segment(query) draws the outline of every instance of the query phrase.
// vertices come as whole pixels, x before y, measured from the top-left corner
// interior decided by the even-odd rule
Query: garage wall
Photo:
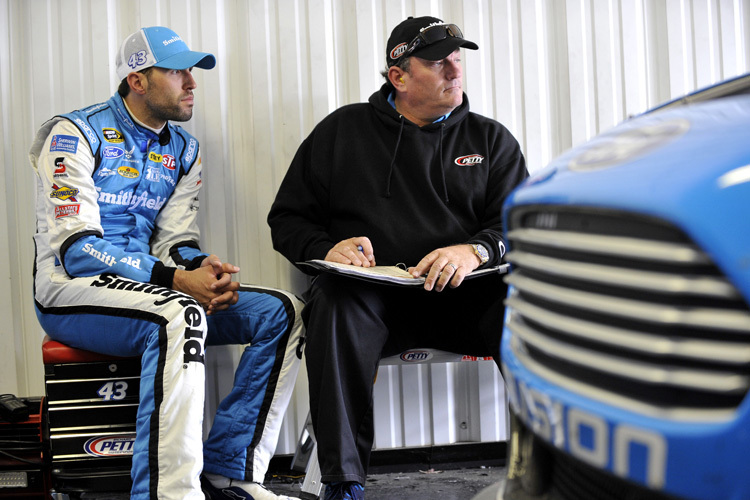
[[[385,42],[392,27],[408,15],[433,15],[459,24],[468,38],[478,43],[480,51],[464,51],[465,85],[473,110],[501,120],[519,138],[532,172],[566,149],[651,106],[694,89],[749,71],[750,0],[97,0],[0,0],[0,241],[0,340],[0,393],[43,394],[43,375],[39,345],[42,334],[33,313],[31,274],[33,255],[33,178],[25,155],[36,128],[51,115],[105,100],[115,91],[114,53],[122,38],[144,25],[168,25],[177,31],[194,49],[214,52],[219,62],[213,71],[196,70],[197,102],[194,118],[185,127],[201,139],[205,169],[202,202],[202,237],[212,251],[241,266],[241,280],[302,291],[307,280],[272,250],[265,218],[276,189],[298,145],[320,119],[341,105],[365,100],[380,84]],[[377,447],[387,447],[475,440],[505,439],[502,383],[491,363],[386,368],[376,384],[378,411]],[[307,409],[303,372],[279,447],[279,453],[290,453]],[[221,394],[231,376],[231,366],[224,361],[237,355],[231,348],[212,353],[210,388]]]

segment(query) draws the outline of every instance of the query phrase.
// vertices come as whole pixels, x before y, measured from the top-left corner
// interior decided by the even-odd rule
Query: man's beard
[[[192,116],[192,108],[183,109],[179,105],[165,104],[150,99],[146,99],[145,104],[152,117],[162,121],[173,121],[182,122],[190,120]]]

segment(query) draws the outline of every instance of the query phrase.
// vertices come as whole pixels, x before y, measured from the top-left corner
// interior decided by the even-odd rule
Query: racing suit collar
[[[118,121],[140,145],[142,151],[148,150],[148,145],[154,141],[158,141],[160,145],[165,146],[170,142],[171,136],[169,122],[166,123],[162,130],[158,133],[139,122],[132,114],[119,93],[115,93],[110,102],[114,110]]]

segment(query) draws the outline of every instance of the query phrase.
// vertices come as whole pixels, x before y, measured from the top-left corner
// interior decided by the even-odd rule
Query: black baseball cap
[[[399,61],[401,57],[414,55],[427,60],[439,60],[444,58],[460,47],[477,50],[478,46],[473,42],[466,40],[456,24],[448,24],[437,18],[428,16],[414,18],[410,16],[395,27],[391,33],[386,46],[386,56],[387,66],[391,67]]]

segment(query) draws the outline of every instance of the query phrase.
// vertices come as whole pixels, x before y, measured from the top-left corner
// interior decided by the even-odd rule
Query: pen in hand
[[[375,265],[375,261],[374,257],[366,255],[364,252],[364,246],[359,244],[357,246],[356,244],[357,251],[364,255],[365,259],[366,262],[362,264],[362,267],[368,267],[373,266]]]

